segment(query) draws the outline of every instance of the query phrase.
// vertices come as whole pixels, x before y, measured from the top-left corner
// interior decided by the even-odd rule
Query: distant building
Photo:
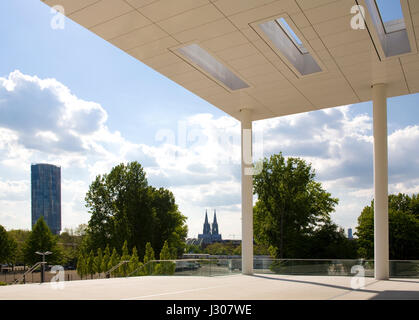
[[[61,168],[54,165],[48,164],[35,164],[31,166],[31,202],[32,206],[31,210],[32,224],[32,228],[38,219],[43,216],[48,226],[54,234],[59,234],[61,230]]]
[[[216,216],[216,210],[214,210],[214,215],[213,222],[211,226],[210,225],[208,221],[207,210],[205,214],[205,219],[203,227],[203,233],[198,235],[198,240],[202,239],[202,243],[205,244],[209,244],[214,242],[218,242],[222,241],[221,233],[220,235],[219,233],[218,224]]]
[[[348,228],[348,239],[351,239],[352,241],[353,237],[352,228]]]

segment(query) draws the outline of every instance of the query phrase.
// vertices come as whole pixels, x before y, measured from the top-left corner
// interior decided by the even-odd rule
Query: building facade
[[[218,224],[216,216],[216,210],[214,210],[214,216],[212,225],[209,224],[208,219],[207,210],[205,214],[205,219],[203,227],[203,233],[198,235],[198,240],[201,239],[203,244],[209,244],[214,242],[218,242],[222,241],[222,238],[220,233],[219,232]]]
[[[31,166],[31,207],[32,229],[39,217],[43,216],[48,226],[51,230],[53,234],[59,234],[61,230],[61,168],[57,166],[49,164],[35,164]]]

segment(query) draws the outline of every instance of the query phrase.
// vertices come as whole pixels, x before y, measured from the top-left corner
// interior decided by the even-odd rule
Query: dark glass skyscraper
[[[61,168],[54,165],[46,164],[36,164],[31,166],[31,187],[32,209],[32,227],[41,216],[43,216],[48,226],[54,234],[58,234],[61,230]]]

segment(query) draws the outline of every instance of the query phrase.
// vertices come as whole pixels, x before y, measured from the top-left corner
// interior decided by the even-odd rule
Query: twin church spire
[[[214,210],[214,216],[212,226],[208,221],[208,214],[206,209],[205,218],[205,219],[203,227],[203,234],[198,234],[198,239],[202,239],[206,243],[210,243],[218,241],[221,241],[221,234],[219,234],[219,230],[218,225],[216,214],[216,210]]]
[[[203,230],[203,234],[206,235],[204,234],[219,235],[218,226],[216,215],[216,210],[214,210],[214,216],[212,225],[211,227],[208,221],[208,218],[207,209],[205,215],[205,220]]]

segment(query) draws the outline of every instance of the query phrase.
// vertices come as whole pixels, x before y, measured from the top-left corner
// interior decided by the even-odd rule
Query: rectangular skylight
[[[386,33],[389,33],[405,29],[404,19],[403,12],[400,1],[398,0],[374,0],[379,13]]]
[[[407,30],[403,11],[400,0],[365,0],[373,24],[375,29],[384,54],[387,58],[404,54],[409,53],[412,51]]]
[[[211,76],[222,83],[232,91],[247,88],[250,86],[242,80],[237,76],[229,69],[224,65],[217,60],[205,50],[197,44],[192,44],[177,49],[178,52]]]
[[[322,69],[307,49],[305,48],[303,43],[296,33],[287,22],[285,18],[279,18],[274,20],[268,21],[258,24],[258,26],[276,49],[278,50],[281,55],[285,57],[294,68],[303,76],[323,71]]]
[[[276,21],[282,28],[287,34],[294,43],[296,46],[303,54],[308,53],[308,52],[303,45],[302,41],[300,39],[295,33],[289,25],[284,18],[278,18],[280,19],[276,19]]]
[[[403,19],[403,14],[401,6],[400,1],[396,0],[375,0],[375,1],[380,12],[380,14],[383,20],[383,22],[388,22],[390,21]]]

